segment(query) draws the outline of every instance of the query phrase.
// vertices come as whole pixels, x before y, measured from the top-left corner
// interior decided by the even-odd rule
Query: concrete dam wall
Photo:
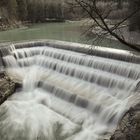
[[[2,46],[0,50],[1,59],[0,61],[1,67],[9,76],[12,80],[20,82],[22,86],[0,106],[0,137],[4,140],[49,140],[100,140],[109,139],[114,132],[118,124],[126,112],[131,108],[139,104],[140,98],[140,57],[139,53],[106,48],[102,48],[98,46],[92,46],[81,44],[50,40],[43,40],[39,41],[35,41],[10,44]]]

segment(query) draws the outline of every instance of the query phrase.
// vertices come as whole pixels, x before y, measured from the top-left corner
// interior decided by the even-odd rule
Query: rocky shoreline
[[[110,140],[140,140],[140,104],[137,104],[137,105],[129,109],[125,114],[119,123],[117,128],[115,132],[112,136]]]
[[[12,95],[15,91],[16,89],[16,85],[6,74],[2,73],[0,73],[0,105],[6,100],[7,100],[8,97]]]
[[[23,24],[25,23],[23,23],[18,21],[10,21],[12,22],[1,23],[0,21],[0,31],[5,31],[19,28],[27,26]]]

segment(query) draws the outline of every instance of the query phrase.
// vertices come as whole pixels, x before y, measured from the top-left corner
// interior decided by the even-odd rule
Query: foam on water
[[[0,138],[3,140],[73,140],[101,140],[109,137],[114,130],[119,120],[126,111],[140,99],[140,95],[138,91],[137,85],[140,79],[140,65],[111,59],[97,57],[99,56],[89,56],[81,53],[48,47],[39,47],[16,49],[12,45],[10,54],[4,57],[3,60],[6,66],[7,73],[13,78],[23,84],[22,89],[10,97],[5,103],[0,106]]]

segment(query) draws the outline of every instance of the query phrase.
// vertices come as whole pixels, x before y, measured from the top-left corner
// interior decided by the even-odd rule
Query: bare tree
[[[89,29],[91,31],[99,36],[111,36],[113,37],[122,43],[133,49],[137,51],[140,51],[140,47],[137,45],[133,43],[127,39],[125,37],[121,32],[123,28],[129,27],[129,23],[131,22],[128,22],[130,18],[131,18],[140,11],[140,6],[134,10],[130,12],[127,12],[127,15],[124,17],[120,19],[115,20],[115,22],[110,24],[108,23],[110,15],[113,11],[118,5],[117,0],[116,2],[111,0],[108,1],[102,0],[106,6],[104,9],[101,9],[99,5],[99,2],[101,2],[101,0],[74,0],[75,3],[71,3],[73,6],[82,8],[92,21],[93,21],[92,24]],[[98,32],[97,30],[98,28]]]

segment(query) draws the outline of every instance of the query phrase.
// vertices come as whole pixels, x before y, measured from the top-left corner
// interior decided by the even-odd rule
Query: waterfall
[[[128,109],[139,101],[140,97],[139,87],[140,79],[140,65],[135,63],[96,56],[92,56],[68,50],[57,48],[53,48],[46,46],[39,46],[27,48],[20,48],[16,49],[12,44],[9,54],[3,56],[3,62],[6,66],[6,70],[10,77],[17,81],[22,83],[22,89],[11,96],[5,103],[0,106],[0,138],[3,140],[73,140],[98,140],[109,139],[110,135],[115,129],[119,120]]]

